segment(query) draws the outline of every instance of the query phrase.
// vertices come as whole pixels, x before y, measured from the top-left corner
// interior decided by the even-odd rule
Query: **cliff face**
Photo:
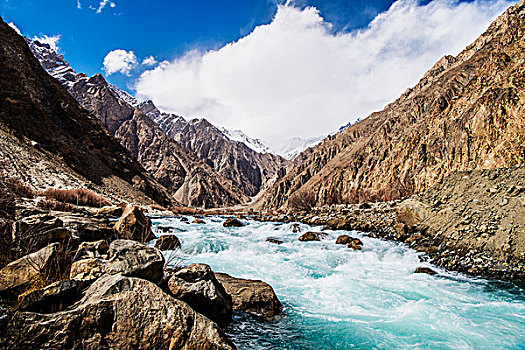
[[[290,163],[285,158],[268,153],[260,153],[247,146],[245,143],[233,140],[222,131],[205,119],[195,119],[188,121],[179,116],[160,112],[151,101],[146,101],[138,106],[144,113],[157,122],[167,135],[173,138],[192,151],[207,164],[216,170],[219,174],[228,179],[238,186],[245,195],[254,196],[274,182],[280,169],[284,168]]]
[[[523,118],[525,110],[525,5],[523,1],[509,9],[494,22],[483,35],[456,57],[445,56],[429,70],[415,87],[407,90],[399,99],[335,136],[328,137],[319,145],[303,153],[295,160],[293,169],[266,193],[260,205],[273,208],[284,206],[294,193],[303,192],[315,193],[317,204],[328,204],[336,202],[358,202],[396,199],[425,190],[451,172],[464,170],[506,167],[522,163],[525,159],[525,122]]]
[[[209,208],[231,205],[244,202],[248,200],[231,181],[215,173],[213,169],[195,157],[191,152],[174,140],[163,133],[161,129],[138,109],[136,109],[131,119],[126,120],[116,131],[115,136],[150,173],[173,194],[176,200],[185,205],[196,205]]]
[[[168,206],[173,200],[161,185],[153,179],[107,131],[97,119],[78,104],[75,100],[55,79],[48,75],[33,55],[22,37],[16,34],[7,24],[0,20],[0,121],[0,134],[1,152],[0,174],[5,177],[17,177],[23,179],[39,188],[56,186],[89,187],[112,198],[125,198],[148,202],[154,201]]]
[[[210,208],[234,205],[249,200],[232,182],[218,174],[209,166],[202,161],[192,152],[167,135],[147,116],[134,107],[140,103],[131,96],[110,84],[98,73],[89,78],[84,74],[75,72],[63,58],[49,47],[36,41],[27,41],[34,54],[51,75],[57,79],[82,106],[95,115],[120,142],[156,180],[160,183],[181,203],[185,205]]]

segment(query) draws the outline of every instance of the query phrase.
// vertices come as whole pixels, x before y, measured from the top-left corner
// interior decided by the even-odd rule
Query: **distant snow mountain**
[[[270,148],[266,145],[259,139],[252,138],[248,136],[240,130],[230,130],[222,127],[218,129],[220,129],[230,140],[244,143],[247,146],[253,150],[260,153],[272,153]]]
[[[321,136],[319,137],[308,138],[294,137],[290,139],[280,148],[276,150],[276,154],[280,155],[286,159],[292,160],[298,155],[305,150],[316,145],[322,141],[326,136]]]

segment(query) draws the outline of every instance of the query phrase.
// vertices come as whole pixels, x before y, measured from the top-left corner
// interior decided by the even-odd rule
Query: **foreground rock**
[[[119,221],[115,224],[115,228],[119,234],[120,239],[129,239],[141,242],[147,242],[155,238],[151,228],[151,220],[145,216],[141,209],[132,205],[128,205],[124,211]]]
[[[91,281],[105,274],[120,274],[131,277],[142,278],[157,284],[161,283],[163,279],[163,275],[164,259],[161,253],[156,249],[131,240],[117,240],[110,243],[108,254],[108,259],[90,258],[76,261],[72,264],[70,278],[76,280]]]
[[[299,237],[299,241],[302,241],[306,242],[311,241],[320,241],[322,237],[324,237],[328,235],[326,233],[318,232],[306,232]]]
[[[33,284],[38,283],[47,277],[51,270],[55,268],[53,264],[57,255],[58,243],[55,243],[10,263],[0,270],[0,296],[15,297],[23,292]]]
[[[174,235],[163,235],[158,238],[155,244],[155,248],[156,248],[162,251],[169,250],[174,250],[181,247],[181,243],[178,237]]]
[[[242,227],[246,225],[241,221],[239,219],[233,218],[228,218],[223,224],[224,227]]]
[[[18,310],[42,313],[51,313],[60,311],[71,305],[79,299],[80,299],[81,291],[83,284],[73,280],[66,280],[62,281],[58,281],[42,289],[35,290],[23,295],[18,306]]]
[[[114,275],[101,277],[87,290],[83,299],[66,310],[58,313],[46,314],[27,312],[15,312],[9,319],[6,329],[6,338],[0,339],[0,347],[14,349],[44,348],[61,349],[166,349],[235,349],[234,345],[230,342],[216,324],[194,311],[186,304],[177,300],[163,292],[157,285],[145,280]]]
[[[232,313],[232,298],[225,290],[223,286],[218,282],[213,272],[208,265],[202,264],[192,264],[178,271],[172,275],[168,282],[169,289],[174,297],[189,304],[192,308],[216,322],[220,324],[226,324],[231,321]]]
[[[231,295],[234,309],[243,311],[258,317],[269,318],[281,314],[283,310],[282,304],[277,297],[272,287],[268,284],[262,281],[236,278],[224,273],[215,273],[216,278],[224,287],[227,293]]]

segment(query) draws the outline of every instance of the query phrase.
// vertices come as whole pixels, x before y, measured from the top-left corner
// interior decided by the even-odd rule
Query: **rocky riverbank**
[[[487,170],[457,172],[449,176],[428,191],[401,201],[324,206],[315,208],[308,212],[256,216],[257,219],[287,222],[300,222],[316,225],[323,225],[326,230],[355,230],[366,232],[372,237],[398,241],[407,244],[414,249],[423,253],[421,258],[449,270],[487,278],[516,281],[522,283],[525,279],[525,165],[516,167]]]
[[[231,322],[234,309],[261,318],[270,318],[282,312],[282,306],[270,286],[264,282],[240,279],[222,274],[216,274],[205,264],[195,264],[185,267],[171,267],[160,250],[145,243],[155,239],[150,220],[139,207],[131,205],[123,207],[113,206],[100,209],[76,208],[71,212],[44,210],[33,207],[30,200],[21,200],[13,216],[1,218],[2,260],[0,267],[0,348],[18,349],[37,348],[54,348],[59,349],[82,348],[112,349],[116,348],[153,349],[236,349],[221,328]],[[175,236],[166,235],[158,246],[177,250],[181,243]]]

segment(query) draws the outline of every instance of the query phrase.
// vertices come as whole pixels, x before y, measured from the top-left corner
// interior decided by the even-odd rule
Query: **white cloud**
[[[96,10],[96,13],[101,13],[104,8],[108,5],[112,8],[116,7],[116,5],[115,3],[110,1],[111,0],[101,0],[99,4],[99,6]],[[91,9],[95,9],[94,8],[90,6]]]
[[[82,9],[82,5],[80,1],[81,0],[77,0],[76,4],[77,2],[77,9]]]
[[[60,50],[58,43],[61,37],[61,35],[55,35],[51,36],[45,35],[39,36],[41,37],[35,36],[31,40],[36,40],[40,42],[40,43],[47,44],[51,47],[50,48],[57,52],[61,51]]]
[[[21,31],[20,30],[13,22],[9,22],[8,25],[18,33],[16,34],[22,35]]]
[[[219,49],[206,52],[193,51],[171,62],[162,62],[155,68],[144,72],[136,82],[137,97],[150,98],[162,109],[189,117],[201,116],[230,129],[241,129],[248,134],[279,144],[293,136],[310,137],[335,131],[340,126],[382,108],[401,94],[406,88],[415,84],[428,68],[445,54],[456,54],[485,30],[493,19],[513,2],[507,0],[460,2],[453,0],[436,0],[421,6],[417,0],[399,0],[387,11],[377,16],[366,29],[347,33],[332,34],[330,27],[315,8],[298,9],[292,6],[280,5],[272,23],[257,27],[248,35]]]
[[[157,62],[156,59],[152,56],[148,56],[150,57],[146,57],[142,62],[142,65],[149,66],[153,66],[158,63]]]
[[[122,74],[129,75],[130,71],[135,68],[138,64],[137,59],[133,51],[126,51],[121,49],[117,49],[110,52],[106,55],[103,61],[103,68],[105,72],[109,75],[113,74],[118,72]]]

